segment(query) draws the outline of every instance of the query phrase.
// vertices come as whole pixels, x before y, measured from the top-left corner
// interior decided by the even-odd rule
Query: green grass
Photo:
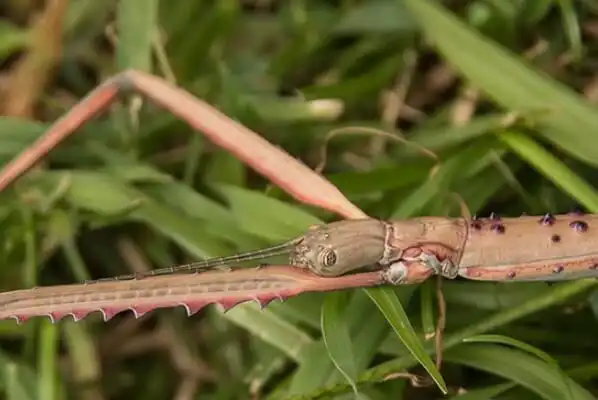
[[[149,72],[179,85],[316,169],[326,154],[323,175],[368,215],[379,218],[404,218],[425,215],[459,215],[459,207],[448,195],[459,193],[473,215],[566,212],[578,206],[597,214],[598,117],[590,90],[595,83],[597,5],[589,0],[495,1],[369,0],[272,2],[276,6],[258,6],[259,1],[76,0],[62,10],[33,9],[33,3],[14,0],[0,4],[1,114],[24,99],[28,112],[0,118],[0,166],[5,164],[34,141],[51,124],[104,79],[129,67]],[[442,369],[436,374],[434,366],[434,339],[427,338],[438,320],[434,280],[416,286],[302,295],[261,309],[250,303],[224,313],[211,306],[188,318],[181,309],[157,310],[137,321],[125,312],[105,324],[97,314],[76,323],[65,320],[55,325],[38,318],[18,327],[13,321],[0,321],[0,392],[6,399],[168,399],[245,399],[253,396],[264,399],[438,399],[445,384],[450,399],[589,399],[598,397],[596,351],[598,299],[594,280],[552,284],[536,283],[492,284],[459,279],[442,283],[447,306]],[[0,195],[0,227],[2,234],[1,290],[67,283],[128,273],[137,267],[153,268],[262,247],[295,236],[314,223],[339,219],[330,212],[301,204],[154,104],[134,96],[127,96],[50,152],[40,168]],[[414,147],[373,132],[379,129],[400,136],[435,153],[433,158]],[[434,375],[424,387],[412,386],[407,373],[426,376],[426,370]],[[33,79],[14,79],[25,70],[44,83],[36,89]],[[45,49],[61,48],[57,56],[49,57]],[[42,16],[59,22],[44,26]]]

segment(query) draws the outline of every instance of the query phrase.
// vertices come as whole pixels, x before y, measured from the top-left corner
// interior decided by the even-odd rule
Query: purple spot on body
[[[505,227],[504,225],[499,223],[496,223],[491,225],[490,230],[495,232],[501,234],[505,232]]]
[[[594,270],[598,269],[598,264],[592,264],[589,268],[590,270]]]
[[[551,236],[551,241],[554,243],[558,243],[562,240],[561,239],[560,235],[555,234]]]
[[[578,232],[586,232],[588,229],[588,225],[586,222],[579,220],[575,220],[570,223],[569,226],[574,229]]]
[[[549,213],[547,213],[539,221],[542,225],[551,226],[553,225],[555,221],[555,217],[551,214]]]
[[[481,222],[477,221],[472,221],[470,225],[471,227],[472,228],[476,230],[481,230],[482,226]]]
[[[553,273],[558,274],[564,271],[564,269],[565,269],[563,265],[558,265],[553,269]]]
[[[507,278],[510,279],[511,279],[515,278],[516,274],[514,271],[509,271],[507,274]]]

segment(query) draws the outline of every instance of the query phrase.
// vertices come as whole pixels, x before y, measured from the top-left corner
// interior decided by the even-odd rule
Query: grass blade
[[[533,119],[539,133],[573,156],[593,165],[598,165],[598,142],[591,139],[593,132],[598,131],[598,115],[592,105],[569,88],[532,67],[523,59],[478,33],[441,6],[436,1],[426,0],[405,0],[406,6],[419,21],[420,25],[427,37],[449,62],[474,85],[481,89],[491,98],[502,107],[520,112],[538,111]]]
[[[568,168],[565,164],[530,138],[520,133],[513,131],[502,132],[502,134],[498,137],[522,158],[531,164],[548,179],[575,198],[584,206],[593,212],[598,212],[598,193],[581,177]]]
[[[368,295],[375,303],[386,318],[399,338],[413,356],[426,370],[443,393],[447,393],[446,383],[427,352],[426,352],[422,343],[417,336],[401,304],[393,291],[388,288],[373,288],[366,291]]]
[[[499,345],[479,344],[467,344],[446,352],[445,357],[446,362],[463,364],[495,374],[516,382],[548,400],[559,399],[589,400],[594,398],[583,388],[567,377],[567,384],[562,386],[562,372],[554,369],[553,365],[523,351]],[[571,389],[572,395],[570,398],[567,388]]]
[[[344,306],[346,306],[346,293],[340,292],[336,293],[332,293],[326,298],[322,307],[321,318],[321,328],[324,342],[329,355],[335,366],[351,386],[356,396],[359,394],[355,381],[357,374],[357,367],[353,352],[353,348],[347,324],[343,317]]]
[[[149,72],[152,68],[152,41],[155,34],[157,34],[157,23],[158,0],[128,0],[119,2],[117,13],[117,25],[119,36],[116,57],[117,68],[121,70],[132,68]]]

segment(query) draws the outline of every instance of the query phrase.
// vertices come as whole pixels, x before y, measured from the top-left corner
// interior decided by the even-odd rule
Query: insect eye
[[[322,250],[322,251],[319,255],[320,262],[323,266],[330,267],[335,265],[337,261],[337,255],[335,251],[327,248]]]

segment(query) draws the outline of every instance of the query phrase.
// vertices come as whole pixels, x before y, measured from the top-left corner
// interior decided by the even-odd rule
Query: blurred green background
[[[598,214],[597,174],[598,158],[598,74],[598,3],[591,0],[486,0],[464,1],[400,0],[277,1],[107,0],[3,0],[0,4],[0,163],[5,164],[42,134],[48,126],[105,79],[129,67],[150,72],[191,92],[322,173],[367,214],[379,218],[403,218],[421,215],[460,215],[458,204],[447,196],[459,193],[472,214],[512,216],[564,212],[577,208]],[[424,373],[392,328],[406,321],[395,306],[396,315],[383,314],[364,290],[303,295],[261,310],[253,304],[243,304],[225,314],[210,306],[189,319],[182,309],[157,310],[138,320],[126,312],[105,323],[97,313],[76,324],[65,319],[54,326],[40,317],[18,327],[13,321],[0,321],[0,391],[5,399],[353,399],[592,399],[598,395],[597,326],[598,299],[593,280],[558,283],[479,283],[459,279],[442,284],[447,305],[442,374],[449,393],[445,396],[433,383],[414,385],[400,373]],[[136,96],[126,96],[51,152],[42,165],[0,195],[0,229],[2,233],[0,284],[3,291],[35,286],[69,283],[144,270],[261,247],[298,235],[314,222],[335,220],[337,216],[299,203],[152,102]],[[393,289],[420,341],[431,350],[437,316],[435,281]],[[396,136],[425,147],[435,158],[399,141]]]

